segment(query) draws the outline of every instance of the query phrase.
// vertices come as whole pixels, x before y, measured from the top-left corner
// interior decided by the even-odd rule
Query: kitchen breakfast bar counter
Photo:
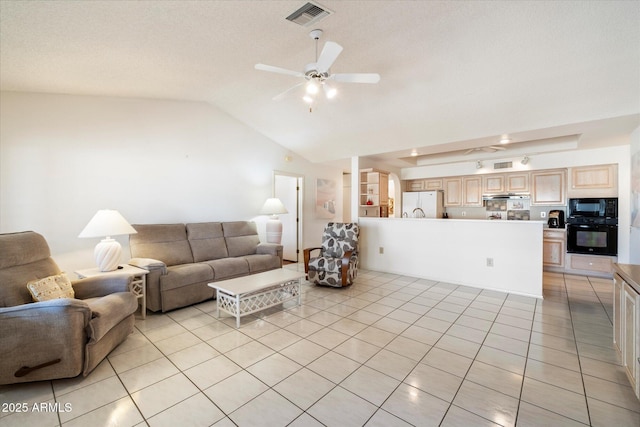
[[[360,246],[360,264],[362,268],[499,291],[542,298],[543,252],[543,221],[524,221],[452,219],[370,218],[358,218],[361,229]]]

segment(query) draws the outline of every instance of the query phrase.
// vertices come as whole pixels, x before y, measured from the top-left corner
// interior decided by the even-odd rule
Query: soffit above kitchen
[[[0,10],[0,90],[199,101],[208,102],[297,154],[315,162],[329,162],[356,156],[379,156],[403,163],[411,150],[447,152],[492,145],[501,134],[514,135],[520,142],[579,135],[578,146],[587,146],[604,127],[614,140],[640,121],[640,3],[624,1],[596,2],[375,1],[319,1],[332,13],[308,27],[285,19],[306,1],[255,1],[41,2],[3,1]],[[308,35],[313,26],[324,30],[321,43],[334,40],[344,48],[331,72],[376,72],[382,76],[378,85],[338,85],[339,95],[330,102],[319,103],[312,114],[297,93],[275,102],[272,98],[296,83],[289,76],[255,71],[255,63],[272,64],[294,70],[314,60],[315,48]]]

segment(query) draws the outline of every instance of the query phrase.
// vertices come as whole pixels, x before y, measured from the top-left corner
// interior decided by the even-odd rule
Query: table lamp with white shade
[[[82,238],[101,237],[105,237],[96,246],[94,250],[94,255],[97,266],[103,272],[116,270],[120,261],[122,251],[120,243],[110,237],[112,236],[136,234],[137,232],[125,219],[117,210],[99,210],[93,217],[82,231],[78,237]]]
[[[282,236],[282,224],[278,217],[279,214],[286,214],[288,212],[282,202],[277,198],[268,198],[259,213],[263,215],[270,215],[270,217],[266,224],[266,237],[268,243],[273,243],[280,244]]]

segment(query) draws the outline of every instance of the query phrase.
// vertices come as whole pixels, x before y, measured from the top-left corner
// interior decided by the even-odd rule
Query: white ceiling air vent
[[[307,2],[307,3],[291,14],[286,19],[299,25],[307,27],[318,22],[327,16],[333,13],[333,12],[324,7],[312,2]]]
[[[505,169],[512,168],[513,166],[513,162],[511,161],[507,161],[509,162],[504,162],[494,163],[494,170],[497,169]]]

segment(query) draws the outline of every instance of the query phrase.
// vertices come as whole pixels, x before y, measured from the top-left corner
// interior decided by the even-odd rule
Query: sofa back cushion
[[[229,256],[234,257],[255,254],[259,243],[260,243],[255,222],[238,221],[236,222],[223,222],[222,225],[227,248]]]
[[[200,262],[224,258],[228,257],[228,253],[225,241],[221,222],[208,222],[206,223],[196,223],[186,224],[187,236],[193,255],[195,262]]]
[[[130,235],[130,245],[131,253],[133,258],[150,258],[162,261],[168,266],[191,263],[194,263],[191,247],[188,242],[186,228],[184,224],[134,224],[133,226],[137,233]]]
[[[25,232],[0,234],[0,307],[9,307],[32,302],[32,298],[27,287],[28,282],[45,278],[60,273],[59,268],[50,256],[50,250],[46,241],[43,236],[31,231]]]

